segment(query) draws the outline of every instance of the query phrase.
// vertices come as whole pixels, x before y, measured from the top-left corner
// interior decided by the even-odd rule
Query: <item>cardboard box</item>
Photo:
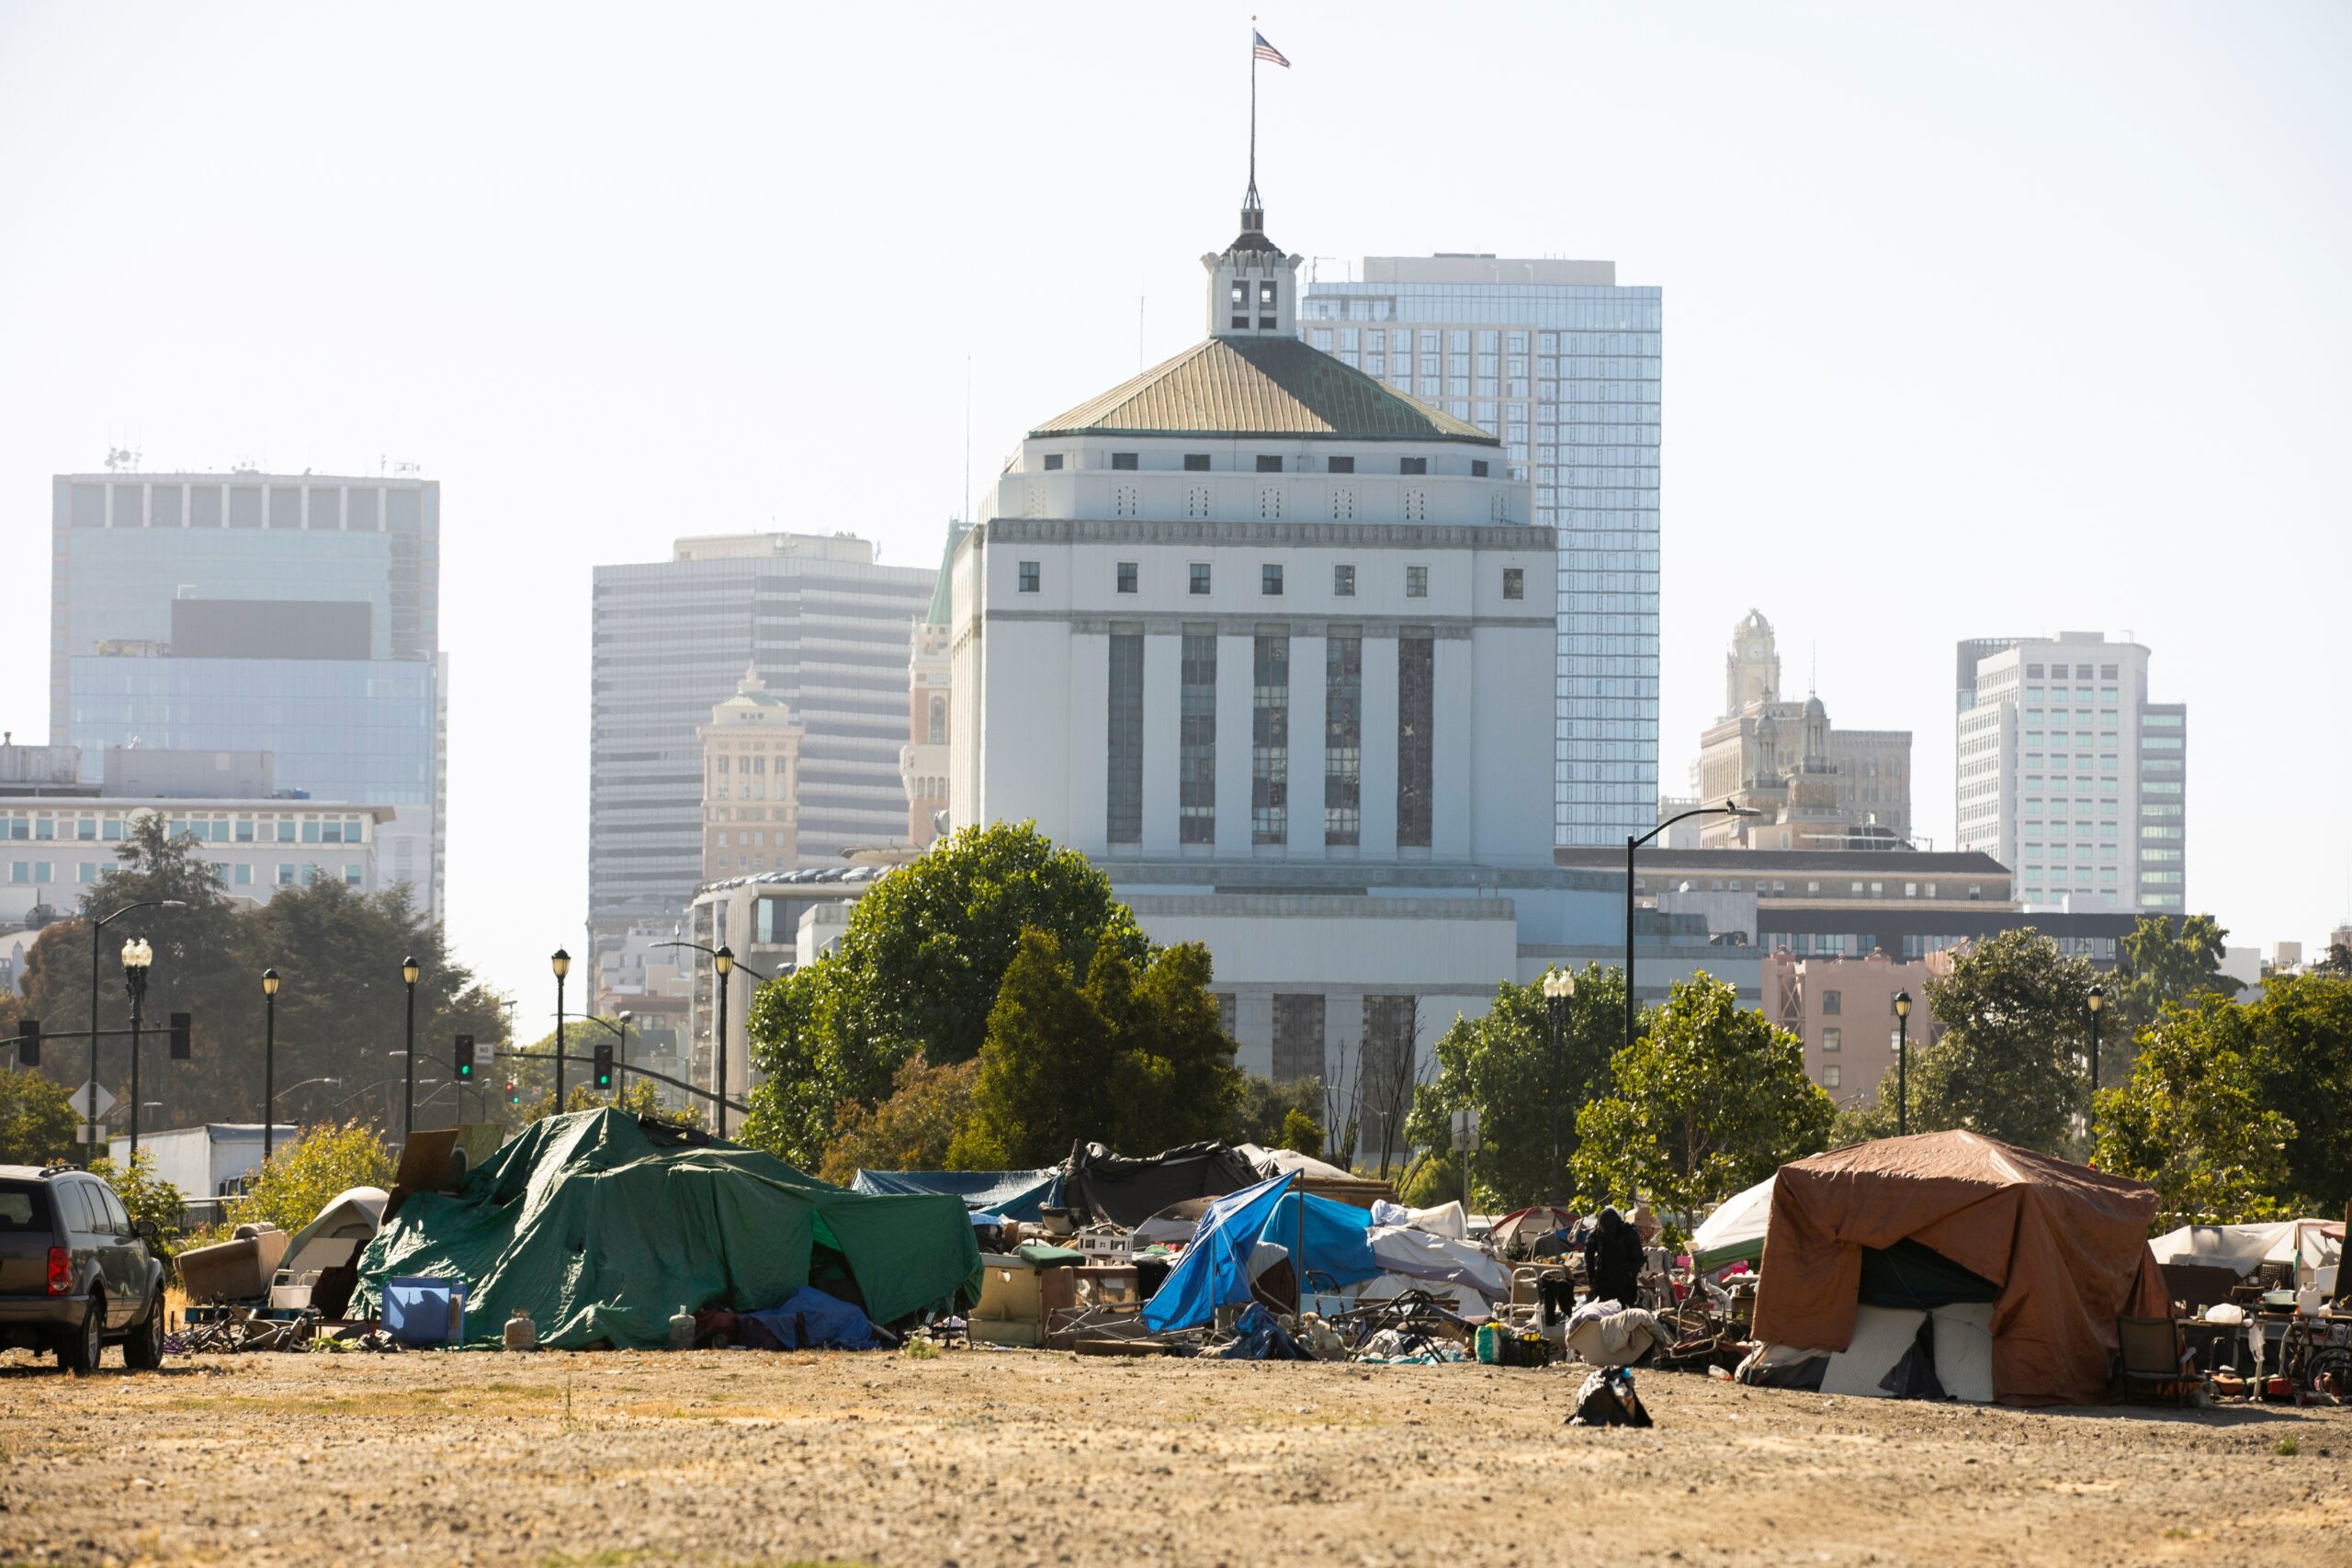
[[[1042,1322],[976,1318],[967,1320],[967,1337],[973,1343],[1000,1345],[1036,1348],[1045,1345],[1046,1330]]]

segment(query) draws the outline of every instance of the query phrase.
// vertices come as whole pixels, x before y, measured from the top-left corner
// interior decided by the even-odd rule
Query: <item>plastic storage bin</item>
[[[434,1277],[400,1277],[388,1280],[383,1291],[382,1327],[396,1340],[405,1345],[423,1346],[462,1343],[464,1337],[464,1304],[466,1286],[462,1280]]]

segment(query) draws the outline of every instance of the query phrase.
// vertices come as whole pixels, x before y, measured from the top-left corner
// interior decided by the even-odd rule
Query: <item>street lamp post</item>
[[[1628,1047],[1634,1043],[1636,1022],[1634,929],[1635,851],[1677,822],[1691,818],[1716,815],[1748,817],[1759,815],[1756,810],[1736,807],[1727,801],[1722,807],[1693,807],[1658,823],[1652,830],[1637,837],[1629,835],[1626,841],[1624,999],[1623,1006],[1623,1043]]]
[[[93,924],[90,975],[88,1070],[85,1122],[94,1152],[96,1134],[97,1053],[99,1031],[99,973],[102,932],[115,920],[134,910],[145,908],[187,908],[185,901],[175,899],[153,899],[130,903]]]
[[[725,1083],[727,1001],[728,976],[738,964],[730,948],[723,944],[716,950],[696,942],[681,940],[654,944],[658,948],[687,948],[710,955],[718,978],[718,1035],[715,1053],[717,1080],[712,1097],[717,1106],[720,1136],[725,1134],[726,1094],[727,1087]],[[772,977],[744,964],[743,968],[755,978],[763,982]]]
[[[2089,1086],[2094,1097],[2099,1087],[2099,1058],[2100,1027],[2106,995],[2102,986],[2095,984],[2089,987],[2086,999],[2090,1017]],[[2091,1114],[2086,1124],[2095,1123],[2095,1100]]]
[[[1912,1000],[1906,990],[1901,990],[1894,998],[1894,1009],[1898,1020],[1898,1136],[1907,1134],[1907,1019],[1912,1007]]]
[[[273,967],[265,971],[261,981],[266,1001],[265,1079],[264,1130],[265,1145],[264,1167],[267,1165],[274,1152],[275,1104],[274,1054],[275,1026],[275,1000],[281,985],[280,976]]]
[[[726,1137],[727,1094],[729,983],[734,961],[730,948],[723,943],[712,956],[713,967],[718,978],[716,1066],[716,1111],[718,1137]]]
[[[406,992],[406,1038],[403,1118],[403,1147],[413,1135],[414,1099],[415,1020],[415,990],[421,973],[421,967],[414,956],[404,958],[401,971]]]
[[[1558,1098],[1562,1029],[1565,1013],[1575,992],[1574,976],[1556,970],[1548,970],[1543,980],[1543,993],[1546,999],[1551,1035],[1547,1096],[1551,1149],[1547,1201],[1556,1213],[1560,1201],[1561,1149]]]
[[[555,1068],[555,1114],[563,1114],[565,1100],[564,1056],[565,1042],[564,998],[565,983],[571,962],[569,953],[560,947],[551,956],[550,962],[557,990],[557,1014]]]
[[[140,1135],[141,1035],[149,968],[153,961],[153,947],[142,938],[135,936],[125,942],[120,953],[125,982],[131,1007],[131,1032],[130,1112],[129,1133],[129,1158],[135,1164]]]

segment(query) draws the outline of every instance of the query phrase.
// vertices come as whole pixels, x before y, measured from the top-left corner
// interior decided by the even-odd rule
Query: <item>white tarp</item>
[[[1769,1219],[1775,1178],[1769,1178],[1724,1201],[1693,1233],[1690,1248],[1698,1267],[1704,1271],[1744,1258],[1752,1262],[1760,1258]]]
[[[377,1235],[390,1196],[382,1188],[358,1187],[347,1190],[328,1203],[310,1224],[293,1235],[278,1266],[288,1283],[309,1284],[320,1269],[350,1263],[357,1254],[354,1242],[364,1243]]]
[[[1384,1226],[1407,1226],[1456,1240],[1466,1240],[1469,1233],[1468,1218],[1458,1200],[1435,1208],[1411,1209],[1376,1198],[1370,1210],[1374,1224]]]
[[[1250,1163],[1262,1179],[1299,1172],[1308,1180],[1352,1180],[1352,1173],[1330,1164],[1287,1149],[1273,1148],[1246,1143],[1235,1145],[1236,1151]]]
[[[1367,1234],[1374,1258],[1384,1270],[1419,1280],[1457,1282],[1471,1285],[1488,1300],[1510,1298],[1511,1279],[1507,1269],[1490,1254],[1473,1245],[1410,1227],[1374,1226]]]
[[[2158,1263],[2224,1267],[2243,1278],[2265,1263],[2295,1263],[2298,1283],[2310,1283],[2318,1269],[2340,1262],[2342,1250],[2341,1225],[2313,1217],[2256,1224],[2197,1225],[2181,1227],[2150,1242],[2150,1249]]]

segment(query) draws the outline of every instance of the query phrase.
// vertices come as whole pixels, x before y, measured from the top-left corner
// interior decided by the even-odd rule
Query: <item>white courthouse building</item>
[[[1209,338],[1170,360],[1033,430],[995,480],[951,560],[954,823],[1024,820],[1102,864],[1156,940],[1205,942],[1246,1068],[1286,1078],[1432,1043],[1458,1012],[1482,1012],[1498,982],[1619,953],[1623,940],[1623,878],[1553,865],[1555,551],[1553,529],[1530,523],[1531,485],[1511,476],[1497,438],[1300,341],[1295,321],[1298,257],[1269,242],[1253,192],[1233,244],[1207,257]],[[1755,995],[1755,955],[1709,947],[1688,919],[1645,931],[1644,993],[1696,966],[1714,968]]]

